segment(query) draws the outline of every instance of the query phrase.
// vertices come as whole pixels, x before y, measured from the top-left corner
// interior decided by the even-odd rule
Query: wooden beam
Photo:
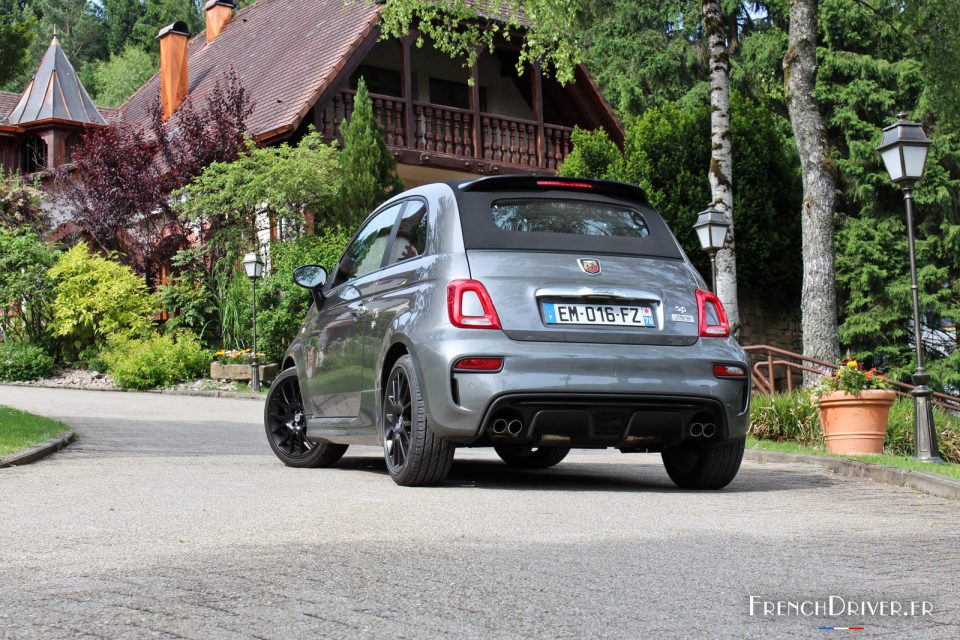
[[[478,65],[477,62],[470,67],[470,78],[472,82],[470,89],[470,101],[473,114],[473,157],[478,158],[483,158],[481,146],[482,142],[481,128],[480,95]]]
[[[411,59],[411,48],[417,36],[413,31],[401,39],[400,43],[401,51],[401,72],[402,94],[404,101],[404,142],[406,147],[412,148],[416,147],[416,134],[413,103],[412,68]]]
[[[536,140],[536,154],[538,167],[545,167],[545,162],[544,153],[545,149],[544,128],[543,101],[542,75],[539,63],[533,63],[531,73],[531,104],[533,111],[533,116],[537,123]]]

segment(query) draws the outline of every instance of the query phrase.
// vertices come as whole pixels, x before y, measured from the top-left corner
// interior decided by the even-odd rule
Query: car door
[[[310,405],[314,415],[319,418],[356,419],[360,413],[361,404],[363,340],[367,321],[368,310],[367,303],[374,289],[401,205],[392,205],[371,217],[352,240],[333,274],[322,305],[318,312],[308,343],[307,384]]]
[[[426,271],[428,263],[428,208],[426,200],[414,198],[406,201],[394,232],[390,248],[386,254],[383,268],[371,290],[372,294],[368,303],[369,319],[365,332],[362,365],[363,406],[375,411],[376,403],[375,395],[379,362],[386,334],[399,314],[415,312],[415,299],[417,292],[428,286]]]

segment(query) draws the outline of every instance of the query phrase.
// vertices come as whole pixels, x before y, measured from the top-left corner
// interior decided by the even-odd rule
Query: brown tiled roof
[[[337,76],[340,69],[350,54],[376,26],[379,14],[376,5],[363,1],[346,3],[342,0],[261,0],[239,11],[213,42],[207,44],[204,32],[197,35],[188,44],[188,94],[194,101],[202,101],[212,90],[217,80],[232,68],[244,86],[253,104],[253,111],[248,120],[250,131],[255,135],[298,124],[317,97]],[[131,125],[147,125],[150,107],[159,95],[159,76],[155,75],[120,108],[122,118]]]
[[[7,123],[9,114],[11,113],[16,106],[20,98],[20,94],[4,91],[0,91],[0,123]]]

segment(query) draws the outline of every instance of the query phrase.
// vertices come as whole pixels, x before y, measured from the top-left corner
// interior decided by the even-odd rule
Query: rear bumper
[[[573,447],[616,447],[623,450],[658,451],[692,438],[703,444],[713,444],[730,438],[730,429],[722,403],[713,398],[673,396],[593,394],[508,394],[495,399],[490,405],[483,420],[483,436],[474,444],[528,444],[536,446],[551,445]],[[509,421],[519,429],[505,432],[495,427],[498,420]],[[708,438],[703,435],[703,424],[710,425]],[[693,437],[689,428],[692,424],[700,425]]]
[[[621,436],[659,436],[665,444],[684,437],[685,429],[696,414],[704,412],[716,417],[717,440],[741,437],[747,432],[749,417],[749,369],[743,350],[731,339],[703,339],[688,347],[512,341],[499,331],[469,330],[442,327],[413,342],[423,346],[412,351],[423,385],[425,406],[432,430],[442,437],[461,444],[490,444],[486,433],[490,421],[500,409],[512,409],[524,416],[530,442],[541,434],[554,435],[544,425],[562,423],[572,437],[570,446],[619,446],[615,435],[598,433],[597,425],[609,419],[614,425],[619,418],[600,415],[606,412],[622,414]],[[453,362],[464,356],[503,356],[503,369],[496,373],[453,373]],[[747,370],[748,377],[740,380],[719,379],[713,375],[713,364],[736,364]],[[679,435],[666,437],[675,430]]]

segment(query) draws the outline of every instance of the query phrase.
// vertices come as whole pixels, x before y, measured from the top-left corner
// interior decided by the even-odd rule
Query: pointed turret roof
[[[60,45],[55,34],[37,70],[8,118],[10,124],[25,124],[36,121],[54,118],[82,123],[105,125],[106,122],[93,103]]]

